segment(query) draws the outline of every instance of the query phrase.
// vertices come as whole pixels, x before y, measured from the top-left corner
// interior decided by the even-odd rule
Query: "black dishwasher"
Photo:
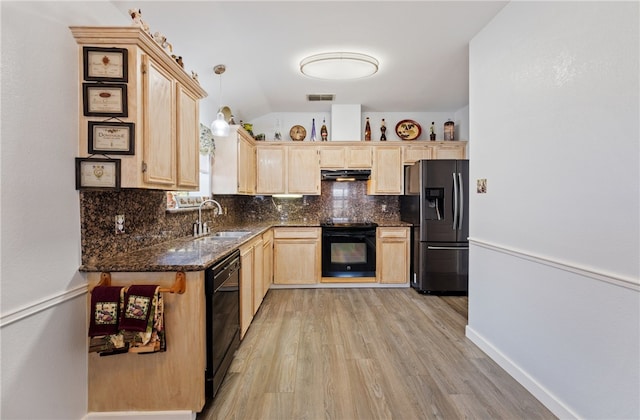
[[[205,394],[207,399],[211,399],[216,395],[240,343],[239,328],[239,282],[240,254],[237,250],[205,271],[205,276],[207,347],[206,353]]]

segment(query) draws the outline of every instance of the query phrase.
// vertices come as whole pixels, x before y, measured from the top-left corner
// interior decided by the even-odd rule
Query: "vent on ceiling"
[[[307,96],[307,100],[310,101],[333,101],[336,95],[332,94],[308,94]]]

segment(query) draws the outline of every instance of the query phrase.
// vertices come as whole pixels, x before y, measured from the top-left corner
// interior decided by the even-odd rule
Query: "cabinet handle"
[[[142,163],[142,167],[141,168],[143,173],[147,171],[147,166],[146,162],[143,161]]]

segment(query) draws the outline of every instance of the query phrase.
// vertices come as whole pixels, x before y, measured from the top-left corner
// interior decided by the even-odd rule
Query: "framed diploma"
[[[112,48],[90,47],[85,46],[83,49],[83,65],[84,81],[91,81],[127,82],[128,78],[128,50],[120,48]]]
[[[104,122],[88,121],[88,154],[110,154],[133,155],[135,142],[135,123],[113,122]]]
[[[99,190],[103,189],[116,190],[120,190],[120,165],[121,161],[118,159],[94,158],[76,158],[76,189],[95,189]]]
[[[127,100],[127,84],[107,84],[83,83],[83,110],[85,116],[98,116],[121,117],[127,117],[128,113]]]

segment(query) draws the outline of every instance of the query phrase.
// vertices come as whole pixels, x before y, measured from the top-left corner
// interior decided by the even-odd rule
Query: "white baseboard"
[[[157,420],[195,420],[196,416],[196,413],[184,410],[178,411],[133,411],[111,412],[90,412],[86,415],[85,420],[93,420],[97,419],[104,420],[135,420],[139,419],[150,420],[150,419]]]
[[[465,331],[467,337],[501,367],[533,395],[555,415],[561,419],[579,419],[580,417],[558,399],[550,392],[510,359],[496,348],[487,340],[467,325]]]

